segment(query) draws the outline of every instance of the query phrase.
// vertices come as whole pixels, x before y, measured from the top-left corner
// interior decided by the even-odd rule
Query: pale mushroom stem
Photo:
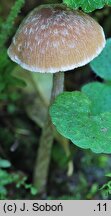
[[[49,114],[49,111],[47,117],[46,122],[42,131],[42,134],[40,139],[39,148],[37,152],[37,156],[35,165],[34,176],[34,185],[38,190],[39,193],[44,193],[46,192],[46,188],[48,173],[50,163],[52,147],[54,138],[53,127]],[[52,104],[57,95],[58,95],[64,91],[64,72],[58,72],[53,75],[53,85],[52,89],[50,105]]]

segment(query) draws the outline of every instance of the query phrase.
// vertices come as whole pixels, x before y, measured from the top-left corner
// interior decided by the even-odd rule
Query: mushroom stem
[[[50,163],[52,147],[54,138],[53,127],[49,114],[48,112],[47,117],[43,130],[42,129],[42,134],[40,139],[39,148],[37,152],[37,156],[35,164],[34,177],[34,185],[37,189],[39,193],[44,193],[46,192],[46,188],[48,173]],[[57,95],[58,95],[64,91],[64,73],[62,72],[58,72],[53,75],[53,85],[52,89],[50,105],[52,104]]]
[[[63,92],[64,90],[64,72],[57,72],[59,73],[55,73],[53,76],[53,84],[51,96],[51,103],[55,100],[56,96]]]

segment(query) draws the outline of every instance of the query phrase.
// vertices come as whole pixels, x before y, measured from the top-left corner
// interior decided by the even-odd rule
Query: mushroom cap
[[[105,38],[103,30],[101,26],[92,18],[88,15],[80,11],[72,10],[61,4],[48,4],[37,7],[33,10],[23,21],[17,31],[8,50],[8,54],[11,59],[22,67],[30,71],[37,72],[42,72],[53,73],[61,71],[67,71],[84,65],[90,62],[94,58],[100,54],[105,45]]]

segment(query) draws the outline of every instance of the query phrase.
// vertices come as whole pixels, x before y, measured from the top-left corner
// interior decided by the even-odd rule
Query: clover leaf
[[[94,114],[96,115],[97,114],[105,112],[111,112],[111,85],[107,83],[93,82],[88,84],[87,84],[82,87],[82,92],[84,92],[88,97],[91,101],[92,103],[92,107],[91,109],[93,113]]]
[[[11,163],[7,160],[3,159],[0,158],[0,168],[7,168],[11,167]]]
[[[50,108],[50,113],[52,120],[53,123],[56,127],[59,133],[61,134],[72,141],[73,143],[79,147],[86,149],[91,149],[93,152],[98,153],[111,153],[111,113],[109,112],[102,113],[94,115],[92,108],[93,105],[89,99],[85,94],[81,92],[76,91],[74,92],[65,92],[61,94],[57,97],[55,101]]]
[[[63,0],[64,3],[68,5],[67,6],[71,7],[72,8],[76,9],[81,7],[84,12],[91,12],[97,9],[101,9],[102,8],[106,5],[107,5],[111,6],[111,0]]]
[[[106,45],[105,47],[99,56],[93,60],[90,64],[90,65],[92,69],[97,75],[106,80],[111,81],[111,38],[106,41]]]

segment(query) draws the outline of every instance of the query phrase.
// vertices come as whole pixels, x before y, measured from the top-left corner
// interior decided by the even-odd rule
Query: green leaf
[[[35,187],[31,186],[30,191],[32,195],[36,195],[38,191],[37,190]]]
[[[0,47],[1,51],[2,49],[4,46],[4,45],[8,38],[8,36],[10,36],[13,31],[13,27],[15,19],[20,11],[22,7],[25,2],[25,0],[16,0],[14,4],[11,8],[11,10],[5,22],[5,24],[4,22],[1,26],[0,37]]]
[[[107,80],[111,81],[111,38],[106,41],[106,45],[105,47],[99,56],[93,60],[90,64],[90,65],[92,69],[97,75],[106,80]]]
[[[3,186],[11,183],[14,182],[14,178],[13,175],[10,174],[6,171],[2,169],[0,169],[0,186]]]
[[[111,178],[111,173],[108,173],[104,176],[109,177]]]
[[[87,84],[82,87],[82,92],[84,92],[88,97],[91,101],[92,103],[92,107],[91,109],[93,113],[94,114],[96,115],[97,114],[105,112],[111,112],[111,85],[110,85],[106,83],[93,82],[88,84]]]
[[[27,176],[24,176],[22,179],[17,182],[16,187],[19,188],[23,185],[24,185],[27,179]]]
[[[0,157],[0,168],[7,168],[11,167],[11,163],[7,160],[1,159]]]
[[[15,63],[11,62],[9,58],[8,57],[7,53],[7,49],[6,48],[2,49],[2,51],[0,53],[0,74],[3,73],[3,75],[5,70],[5,75],[7,71],[9,74],[10,74],[13,68],[15,67]]]
[[[64,3],[68,5],[66,6],[68,6],[75,9],[80,8],[78,7],[82,8],[83,11],[88,12],[94,11],[94,10],[102,8],[106,5],[110,5],[109,6],[111,5],[111,0],[63,0]]]
[[[58,131],[61,134],[72,141],[74,144],[82,148],[87,149],[91,149],[93,152],[98,153],[111,153],[111,113],[105,112],[107,113],[101,113],[97,115],[94,115],[92,111],[92,106],[91,102],[85,94],[80,92],[64,92],[64,93],[58,96],[53,104],[50,108],[50,113],[52,120],[53,123],[56,127]]]

